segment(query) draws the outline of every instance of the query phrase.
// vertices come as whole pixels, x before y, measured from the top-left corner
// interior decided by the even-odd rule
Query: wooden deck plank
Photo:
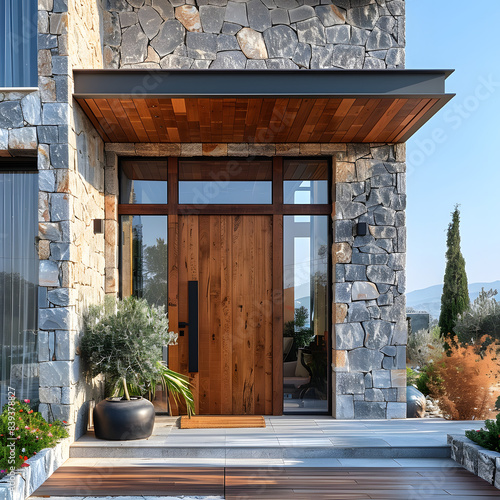
[[[499,490],[460,467],[442,468],[370,468],[336,467],[332,468],[248,467],[225,468],[207,467],[114,467],[111,460],[109,467],[60,467],[32,496],[62,496],[67,497],[87,495],[98,496],[115,495],[161,495],[166,496],[189,495],[225,495],[225,500],[248,499],[324,500],[343,499],[407,499],[411,498],[469,500],[480,498],[500,498]]]

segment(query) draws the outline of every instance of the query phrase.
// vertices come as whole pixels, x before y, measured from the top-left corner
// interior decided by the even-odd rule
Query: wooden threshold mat
[[[499,490],[461,467],[436,467],[432,468],[414,467],[375,468],[361,467],[304,468],[300,467],[239,467],[235,468],[185,467],[114,467],[111,459],[108,467],[61,467],[32,495],[38,497],[58,496],[66,498],[86,496],[182,496],[221,496],[228,500],[254,499],[265,500],[354,500],[367,499],[390,500],[486,500],[500,497]]]
[[[182,429],[199,429],[222,428],[251,428],[266,427],[264,416],[193,416],[190,418],[186,416],[181,416],[180,427]]]

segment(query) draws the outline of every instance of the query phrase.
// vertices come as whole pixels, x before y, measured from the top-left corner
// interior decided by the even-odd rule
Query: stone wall
[[[405,4],[402,0],[185,0],[106,0],[104,21],[105,67],[112,68],[249,69],[287,69],[310,68],[379,69],[404,67],[405,25]]]
[[[39,208],[39,238],[40,278],[39,327],[40,409],[44,416],[66,420],[70,425],[71,436],[78,437],[86,430],[88,401],[101,395],[100,385],[83,380],[77,348],[83,313],[89,305],[99,302],[104,294],[104,235],[94,233],[94,219],[104,219],[104,144],[92,125],[72,97],[73,90],[72,67],[87,64],[97,67],[102,64],[100,34],[100,16],[99,3],[86,0],[71,3],[71,12],[67,0],[39,0],[39,84],[42,107],[41,124],[38,128]]]
[[[405,145],[372,145],[350,144],[345,160],[337,163],[335,182],[336,192],[333,253],[335,263],[334,294],[335,316],[334,354],[333,358],[334,416],[340,419],[363,418],[406,418],[406,353],[407,325],[405,319],[405,266],[406,244],[405,211],[406,200]],[[367,222],[369,231],[366,236],[357,236],[357,223]]]

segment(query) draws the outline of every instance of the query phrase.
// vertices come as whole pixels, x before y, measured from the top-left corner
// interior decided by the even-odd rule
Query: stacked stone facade
[[[89,305],[100,302],[106,294],[118,294],[118,161],[120,156],[236,156],[324,156],[332,158],[335,202],[333,260],[333,416],[337,418],[403,418],[405,414],[405,353],[406,333],[404,296],[405,278],[405,146],[382,144],[113,144],[105,144],[73,97],[73,68],[278,69],[334,68],[343,69],[404,68],[404,1],[398,0],[256,0],[242,1],[206,0],[142,0],[39,0],[38,41],[38,89],[0,90],[0,156],[38,156],[39,195],[39,349],[40,407],[45,416],[66,419],[75,438],[85,431],[89,400],[102,398],[102,388],[98,380],[84,380],[79,362],[78,343],[84,312]],[[368,222],[369,235],[357,236],[357,223]],[[104,219],[104,234],[94,234],[95,219]]]
[[[335,265],[334,292],[335,311],[334,354],[333,358],[334,416],[341,419],[362,418],[406,418],[406,347],[407,327],[405,319],[405,266],[406,244],[405,209],[406,204],[405,145],[348,145],[346,159],[337,163],[335,174],[335,188],[336,192],[333,253]],[[358,223],[368,223],[368,233],[363,236],[357,234]]]
[[[317,69],[328,68],[351,69],[404,68],[405,24],[404,0],[252,0],[246,1],[208,0],[108,0],[105,17],[104,62],[107,68],[256,69]]]

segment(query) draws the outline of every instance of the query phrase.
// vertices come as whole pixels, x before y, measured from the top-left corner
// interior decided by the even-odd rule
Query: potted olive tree
[[[82,359],[90,376],[104,375],[106,391],[110,396],[95,406],[94,413],[94,427],[96,437],[109,440],[120,440],[143,439],[151,435],[154,424],[155,413],[153,404],[144,396],[152,398],[158,385],[169,391],[175,400],[184,399],[189,414],[194,412],[193,398],[188,378],[169,369],[162,359],[162,346],[175,344],[178,335],[168,331],[168,319],[163,307],[150,306],[146,300],[129,297],[123,300],[107,299],[103,305],[91,307],[84,319],[84,330],[80,347]]]

